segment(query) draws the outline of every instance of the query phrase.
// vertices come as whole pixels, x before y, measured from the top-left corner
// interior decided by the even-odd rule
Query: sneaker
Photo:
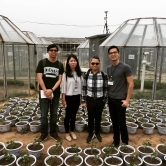
[[[52,135],[49,136],[52,138],[56,141],[60,141],[61,139],[56,133]]]
[[[86,140],[87,144],[88,142],[89,144],[94,137],[94,135],[93,134],[89,134]]]
[[[99,142],[102,142],[102,136],[101,138],[100,134],[95,134],[96,137]]]
[[[39,138],[38,137],[37,142],[42,142],[47,139],[47,138],[48,137],[43,134],[41,134]]]

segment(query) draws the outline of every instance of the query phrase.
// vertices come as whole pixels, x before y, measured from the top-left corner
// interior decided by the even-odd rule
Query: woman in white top
[[[66,113],[65,116],[64,123],[66,135],[65,138],[69,141],[71,141],[73,137],[73,139],[77,139],[77,137],[74,132],[75,126],[76,114],[78,110],[81,100],[81,91],[82,87],[81,83],[82,78],[81,76],[82,74],[77,57],[74,55],[72,54],[68,56],[66,64],[66,72],[63,74],[62,79],[62,99],[62,103],[65,108]],[[70,129],[70,134],[69,132]]]

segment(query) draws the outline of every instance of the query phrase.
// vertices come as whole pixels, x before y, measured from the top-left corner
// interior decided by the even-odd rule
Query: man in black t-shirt
[[[59,103],[60,91],[60,86],[62,78],[62,73],[63,75],[64,69],[62,63],[57,60],[58,48],[55,44],[52,44],[47,47],[47,51],[49,55],[49,57],[43,60],[40,60],[36,69],[37,77],[38,80],[40,93],[39,94],[40,105],[41,113],[41,135],[39,139],[39,140],[43,141],[47,138],[48,132],[48,112],[50,109],[50,130],[49,132],[51,137],[55,140],[59,140],[61,139],[57,134],[56,129],[57,111]]]

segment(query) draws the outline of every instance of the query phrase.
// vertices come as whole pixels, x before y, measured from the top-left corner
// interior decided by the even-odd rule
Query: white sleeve
[[[62,90],[61,88],[61,93],[67,94],[66,93],[66,86],[67,88],[66,83],[67,83],[66,80],[66,73],[63,73],[62,78],[61,86]]]

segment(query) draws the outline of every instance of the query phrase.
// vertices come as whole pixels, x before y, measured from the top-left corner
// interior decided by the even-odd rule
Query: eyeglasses
[[[119,52],[115,51],[117,52],[109,52],[109,55],[117,54]]]
[[[93,62],[90,64],[95,65],[99,65],[99,63],[95,63]]]
[[[53,52],[59,52],[56,50],[51,49],[48,51]]]

